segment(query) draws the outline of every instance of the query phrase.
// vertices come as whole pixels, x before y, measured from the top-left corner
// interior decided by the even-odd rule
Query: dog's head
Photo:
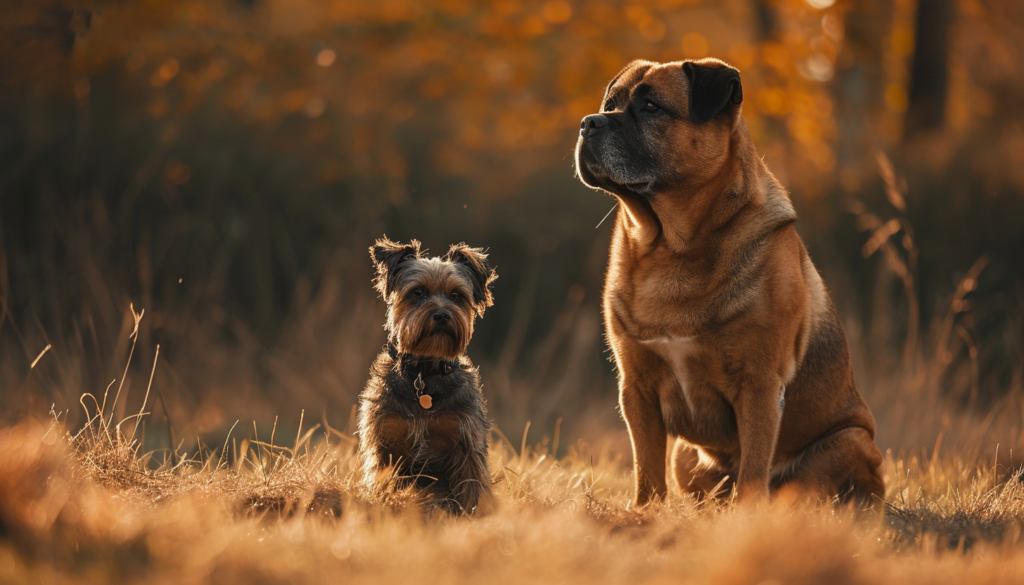
[[[705,59],[698,61],[660,63],[638,60],[627,65],[608,85],[600,112],[583,118],[576,150],[576,166],[580,179],[589,186],[602,189],[620,196],[640,196],[649,198],[661,193],[678,192],[688,186],[698,186],[716,176],[728,158],[730,138],[739,123],[742,94],[739,71],[718,60]]]
[[[391,341],[399,352],[425,357],[454,359],[464,353],[472,337],[475,318],[484,314],[485,309],[493,304],[490,287],[497,276],[487,263],[487,256],[482,249],[469,247],[463,243],[453,245],[443,257],[428,258],[421,255],[420,243],[414,239],[408,244],[393,242],[385,237],[377,241],[369,250],[376,268],[375,288],[381,293],[388,305],[386,328]]]

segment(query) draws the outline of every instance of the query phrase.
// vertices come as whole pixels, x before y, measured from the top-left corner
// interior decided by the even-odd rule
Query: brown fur
[[[606,93],[604,113],[585,118],[577,148],[577,170],[585,184],[611,192],[619,199],[604,297],[605,325],[619,371],[621,408],[633,442],[637,504],[666,494],[666,437],[678,437],[672,454],[673,474],[682,491],[704,494],[716,488],[727,494],[735,481],[741,500],[762,497],[781,485],[797,485],[823,496],[882,497],[885,491],[879,472],[882,457],[874,442],[874,420],[856,388],[843,326],[793,224],[796,218],[787,194],[757,155],[740,112],[739,74],[720,60],[682,63],[632,62],[612,81]]]
[[[393,350],[381,352],[372,366],[370,379],[359,400],[358,421],[364,484],[374,493],[382,493],[391,488],[418,485],[429,503],[453,512],[473,513],[490,501],[490,475],[487,460],[487,441],[490,428],[477,369],[464,353],[473,333],[474,320],[493,302],[490,287],[496,276],[487,264],[484,251],[458,243],[442,258],[422,258],[419,241],[401,244],[383,238],[369,249],[377,270],[375,286],[388,303],[386,327]],[[421,393],[433,397],[431,408],[424,408],[418,400]]]

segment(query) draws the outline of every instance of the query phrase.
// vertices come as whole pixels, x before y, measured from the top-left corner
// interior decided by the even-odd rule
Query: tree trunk
[[[904,139],[909,139],[921,134],[941,129],[944,124],[948,79],[949,31],[954,12],[953,0],[919,0],[916,16],[915,49],[912,61],[908,109],[906,114]]]

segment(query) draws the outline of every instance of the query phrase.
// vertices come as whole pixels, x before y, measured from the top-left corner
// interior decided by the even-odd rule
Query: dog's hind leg
[[[671,471],[682,494],[695,494],[699,500],[709,496],[716,497],[729,496],[736,479],[736,474],[708,459],[702,460],[699,450],[681,438],[676,440],[672,453]]]
[[[779,484],[791,485],[829,499],[837,497],[843,503],[852,501],[860,505],[879,506],[884,500],[885,490],[880,468],[883,458],[868,431],[860,427],[849,427],[829,435],[809,446],[779,480]]]

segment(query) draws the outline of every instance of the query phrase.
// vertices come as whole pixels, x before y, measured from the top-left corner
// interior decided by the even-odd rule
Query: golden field
[[[887,489],[884,515],[780,496],[761,508],[740,507],[730,500],[701,503],[674,493],[664,502],[638,510],[630,508],[632,481],[630,454],[621,429],[608,432],[603,445],[579,441],[558,458],[551,455],[557,435],[529,445],[525,434],[515,446],[498,430],[492,435],[491,462],[497,505],[489,514],[457,518],[423,511],[409,492],[370,498],[358,488],[355,437],[324,422],[300,426],[294,436],[262,436],[239,425],[221,447],[143,453],[132,438],[139,416],[112,423],[89,394],[81,401],[93,419],[84,429],[68,429],[60,419],[28,419],[0,432],[0,581],[7,583],[166,583],[381,582],[738,583],[1009,583],[1024,579],[1024,551],[1019,541],[1024,523],[1024,488],[1008,448],[994,447],[984,438],[1015,434],[1007,424],[1020,406],[1009,400],[983,422],[938,416],[943,426],[932,449],[889,450],[884,465]],[[916,413],[904,420],[922,433],[930,418]]]
[[[0,404],[0,583],[649,582],[747,584],[1024,583],[1024,261],[1024,3],[1014,0],[522,0],[5,0],[0,7]],[[743,71],[743,116],[764,161],[791,193],[800,232],[845,322],[859,388],[873,411],[885,460],[886,502],[881,515],[780,496],[760,510],[670,495],[664,503],[632,510],[631,454],[601,321],[601,290],[607,264],[612,198],[580,185],[571,163],[580,118],[599,109],[606,82],[633,59],[671,60],[719,57]],[[425,513],[408,492],[376,498],[359,491],[351,410],[384,339],[384,304],[374,296],[368,246],[383,234],[443,251],[458,241],[487,248],[498,273],[494,301],[470,346],[494,423],[489,453],[497,504],[489,514],[455,518]]]

